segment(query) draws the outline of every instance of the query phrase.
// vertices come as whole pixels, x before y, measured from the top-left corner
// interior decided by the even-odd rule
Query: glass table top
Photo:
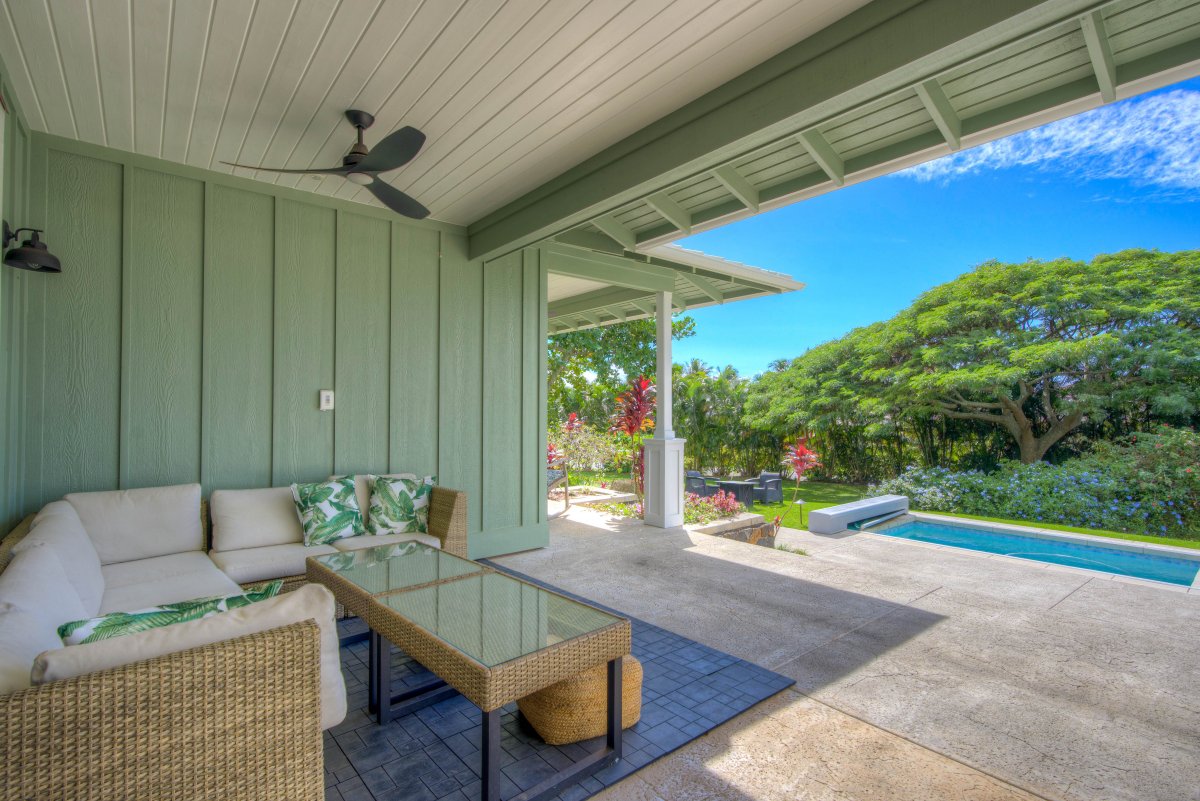
[[[380,602],[410,621],[484,665],[491,667],[622,621],[619,617],[501,573],[487,571],[461,577],[457,580],[413,589],[379,598]]]
[[[387,593],[458,577],[485,572],[484,568],[478,564],[416,541],[401,543],[327,555],[313,558],[319,563],[372,594]]]

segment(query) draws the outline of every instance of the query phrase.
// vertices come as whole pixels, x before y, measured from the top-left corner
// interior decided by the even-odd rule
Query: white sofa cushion
[[[415,532],[410,533],[404,533],[364,536],[339,540],[333,543],[333,547],[342,552],[358,550],[366,548],[391,545],[411,540],[415,540],[424,544],[440,549],[442,544],[440,539],[430,534]]]
[[[98,555],[73,506],[65,501],[55,501],[45,506],[34,519],[29,534],[13,549],[16,553],[43,544],[53,548],[67,577],[79,596],[87,615],[93,615],[98,612],[104,591],[104,580]]]
[[[201,551],[205,548],[204,533],[200,518],[201,489],[199,484],[182,485],[104,492],[72,493],[64,497],[75,509],[99,556],[102,565],[125,562],[190,551]]]
[[[105,614],[115,611],[129,611],[167,603],[174,603],[204,597],[229,595],[241,592],[239,584],[221,571],[205,553],[194,551],[106,565],[101,568],[107,584],[99,612]]]
[[[306,573],[305,559],[309,556],[316,556],[337,553],[335,549],[328,545],[305,546],[298,543],[210,553],[211,560],[234,581],[242,584],[252,582],[302,575]]]
[[[0,694],[7,694],[27,688],[31,685],[31,667],[39,653],[63,648],[53,627],[47,624],[42,618],[27,610],[12,606],[0,606]]]
[[[18,552],[0,577],[0,607],[15,607],[34,614],[53,630],[61,624],[88,614],[52,546],[40,544]]]
[[[303,532],[290,487],[213,491],[210,501],[210,512],[212,520],[212,546],[214,551],[226,551],[303,542]]]
[[[205,618],[84,645],[76,645],[40,653],[33,662],[32,677],[33,683],[42,683],[81,675],[264,631],[308,619],[315,619],[321,629],[321,718],[323,730],[343,721],[347,708],[346,693],[341,668],[332,592],[319,585],[307,585],[292,592]]]

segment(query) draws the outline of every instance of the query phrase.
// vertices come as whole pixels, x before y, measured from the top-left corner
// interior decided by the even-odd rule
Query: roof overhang
[[[890,172],[1200,74],[1200,0],[1001,0],[967,3],[958,0],[877,0],[468,227],[471,256],[485,258],[552,237],[605,238],[624,250],[637,251]]]
[[[549,275],[548,333],[555,334],[653,317],[659,292],[670,292],[674,312],[802,290],[805,285],[787,275],[758,268],[672,245],[655,246],[640,253],[614,253],[557,242],[539,247]]]

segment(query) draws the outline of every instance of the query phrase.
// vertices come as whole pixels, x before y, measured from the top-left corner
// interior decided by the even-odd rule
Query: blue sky
[[[697,358],[713,366],[733,365],[746,376],[760,373],[776,358],[790,358],[859,326],[890,317],[924,291],[993,258],[1004,261],[1066,257],[1089,261],[1096,254],[1136,247],[1176,250],[1200,248],[1200,79],[1193,79],[885,177],[850,187],[681,240],[679,245],[794,276],[808,285],[802,292],[692,311],[697,334],[673,346],[677,364]]]

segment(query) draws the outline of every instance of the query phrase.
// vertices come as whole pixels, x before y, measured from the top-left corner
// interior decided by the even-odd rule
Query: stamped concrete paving
[[[1022,790],[1050,799],[1128,799],[1173,801],[1200,797],[1200,595],[1097,577],[1091,573],[862,534],[836,539],[785,531],[783,539],[810,552],[806,557],[677,530],[663,531],[628,522],[614,524],[583,508],[553,522],[550,548],[498,560],[514,568],[797,679],[797,686],[607,791],[605,799],[773,799],[777,798],[1004,799],[1029,798]]]

